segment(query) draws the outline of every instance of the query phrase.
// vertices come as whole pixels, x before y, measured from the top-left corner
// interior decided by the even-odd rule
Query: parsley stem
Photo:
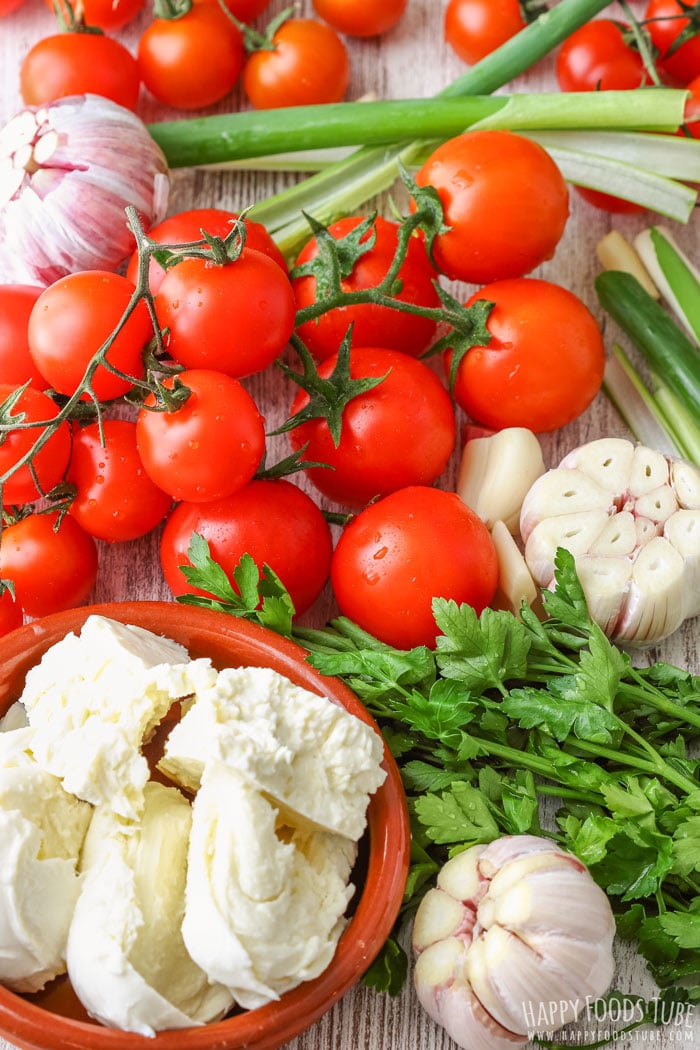
[[[696,713],[686,705],[680,705],[668,699],[658,690],[652,688],[642,680],[642,685],[621,683],[620,691],[629,697],[637,698],[643,703],[651,705],[659,711],[685,722],[690,725],[700,729],[700,713]],[[636,671],[632,668],[632,678],[639,679]],[[692,701],[692,695],[687,699]]]
[[[574,737],[569,737],[566,742],[572,749],[581,751],[599,758],[605,758],[614,763],[635,768],[639,771],[662,777],[685,793],[692,793],[698,791],[700,784],[684,776],[675,770],[660,758],[656,761],[647,761],[636,756],[628,755],[623,751],[617,751],[605,748]]]

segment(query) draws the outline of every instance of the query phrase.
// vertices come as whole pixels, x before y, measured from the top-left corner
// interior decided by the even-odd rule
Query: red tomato
[[[71,514],[84,530],[95,538],[111,542],[129,541],[146,534],[162,521],[171,506],[172,499],[153,482],[147,474],[137,450],[135,423],[116,419],[102,421],[102,436],[98,423],[93,423],[74,431],[71,462],[65,479],[76,487],[77,493],[69,508]]]
[[[325,418],[309,420],[289,432],[292,447],[299,451],[306,444],[305,459],[327,464],[334,469],[312,468],[306,472],[321,493],[346,506],[361,507],[377,496],[383,496],[407,485],[430,484],[444,471],[454,447],[456,427],[451,399],[437,376],[423,363],[405,354],[390,349],[355,347],[350,353],[350,374],[353,379],[386,376],[380,384],[352,399],[343,410],[340,442],[336,448]],[[309,402],[309,395],[301,389],[290,408],[292,416]],[[324,361],[318,371],[327,380],[338,362],[335,356]]]
[[[41,390],[49,385],[38,370],[30,354],[27,336],[28,323],[32,308],[37,299],[44,289],[38,286],[22,285],[0,285],[0,383],[18,387],[28,381]]]
[[[507,131],[474,131],[449,140],[436,149],[416,175],[418,186],[433,185],[442,201],[447,232],[438,234],[433,245],[433,258],[439,269],[450,278],[477,284],[527,274],[553,255],[564,230],[569,212],[568,187],[556,164],[538,143]]]
[[[338,31],[350,36],[369,37],[385,33],[396,25],[406,10],[407,0],[382,0],[381,4],[373,0],[313,0],[313,6],[316,13]]]
[[[313,19],[290,18],[277,29],[272,38],[273,49],[259,49],[248,56],[243,73],[243,88],[249,100],[256,109],[263,109],[312,104],[339,102],[344,98],[350,79],[350,65],[347,51],[341,39],[331,27]]]
[[[28,464],[20,466],[2,485],[2,502],[4,506],[27,503],[46,493],[61,480],[70,456],[70,429],[68,423],[64,422],[58,426],[32,460],[32,466],[41,488],[41,493],[37,488]],[[0,444],[0,474],[4,474],[15,466],[31,448],[43,432],[41,427],[11,430]],[[12,416],[23,414],[25,423],[53,420],[57,413],[57,406],[46,394],[29,386],[22,392],[12,410]],[[0,403],[4,402],[16,389],[11,385],[0,385]]]
[[[495,50],[526,26],[519,0],[449,0],[444,17],[444,33],[446,41],[460,58],[468,64],[474,64]]]
[[[700,74],[700,3],[696,0],[685,0],[682,4],[675,0],[649,0],[644,15],[644,23],[652,42],[659,52],[657,63],[660,69],[682,85],[686,85]],[[687,8],[691,8],[695,33],[678,47],[674,47],[679,35],[687,29],[690,24],[690,17],[680,17],[685,14]]]
[[[244,248],[237,260],[224,265],[213,264],[201,259],[185,259],[164,276],[155,300],[156,311],[161,326],[169,328],[168,349],[174,359],[187,368],[209,368],[240,378],[263,370],[277,358],[285,347],[293,330],[295,316],[294,297],[289,279],[269,257],[253,249]]]
[[[0,0],[0,17],[5,17],[21,6],[26,0]]]
[[[436,627],[431,608],[433,597],[441,597],[470,604],[479,612],[493,600],[498,581],[498,561],[490,533],[478,517],[455,493],[422,486],[412,486],[400,490],[367,507],[347,525],[338,542],[332,559],[331,582],[341,613],[389,645],[405,649],[421,645],[435,647]]]
[[[27,105],[41,105],[67,96],[91,93],[101,95],[129,109],[135,109],[140,91],[139,71],[136,61],[126,47],[116,40],[100,33],[69,31],[45,37],[37,42],[24,57],[20,67],[20,93]]]
[[[578,186],[574,186],[575,190],[581,198],[601,210],[618,214],[636,214],[647,210],[642,206],[627,200],[587,188]]]
[[[389,307],[372,304],[360,304],[335,308],[298,327],[297,333],[314,356],[320,361],[336,353],[351,323],[353,327],[352,344],[358,346],[381,346],[417,356],[425,350],[433,338],[437,327],[435,321]],[[358,258],[349,273],[344,273],[341,285],[344,292],[359,291],[377,286],[387,274],[395,255],[398,241],[398,224],[377,216],[372,227],[361,237],[361,244],[374,237],[374,244]],[[398,300],[428,308],[439,308],[440,300],[434,285],[437,274],[427,255],[422,237],[411,238],[405,260],[398,272],[394,297]],[[316,277],[310,275],[293,278],[292,282],[298,310],[308,307],[316,301]],[[327,231],[339,242],[365,220],[362,216],[343,219],[329,226]],[[318,242],[315,236],[305,246],[296,260],[296,267],[312,261],[318,255]]]
[[[80,605],[86,600],[95,583],[98,565],[97,547],[93,538],[87,535],[70,515],[65,515],[58,526],[58,512],[32,514],[3,529],[0,544],[0,578],[14,582],[17,601],[30,617],[43,616]]]
[[[23,624],[23,611],[18,601],[16,601],[9,589],[5,589],[0,594],[0,636],[3,636]]]
[[[181,372],[177,378],[191,391],[187,400],[175,411],[153,411],[149,407],[155,403],[152,395],[148,397],[137,418],[137,445],[145,469],[152,480],[175,499],[201,502],[226,497],[249,482],[260,464],[265,448],[264,420],[252,398],[237,380],[219,372],[202,369]],[[168,378],[164,385],[172,389],[173,380]]]
[[[572,293],[556,284],[531,278],[496,282],[481,289],[468,301],[467,307],[479,299],[494,303],[486,325],[492,336],[488,346],[471,348],[461,360],[457,371],[454,394],[456,401],[475,421],[492,428],[525,427],[537,432],[551,431],[563,426],[579,416],[590,404],[601,386],[605,362],[605,348],[598,325],[587,307]]]
[[[113,31],[121,28],[133,19],[145,7],[145,0],[82,0],[83,17],[86,25],[108,31]],[[45,0],[46,6],[53,12],[57,3],[64,17],[68,18],[69,13],[63,0]]]
[[[156,243],[174,245],[202,240],[202,230],[210,235],[224,238],[231,230],[231,222],[238,218],[238,213],[212,208],[202,208],[183,211],[172,215],[148,231],[148,238]],[[287,267],[284,257],[273,239],[262,224],[246,218],[245,222],[246,236],[245,246],[263,252],[278,264],[286,275]],[[155,259],[151,258],[149,265],[149,286],[153,295],[157,292],[166,272]],[[129,261],[126,271],[126,277],[136,285],[138,276],[138,253],[135,252]]]
[[[242,22],[247,23],[251,22],[266,10],[270,3],[270,0],[224,0],[229,11]],[[213,2],[218,4],[219,0],[213,0]]]
[[[687,89],[690,94],[686,102],[685,107],[684,124],[677,134],[682,135],[687,134],[694,138],[700,138],[700,76],[698,76],[687,85]]]
[[[563,43],[556,57],[556,77],[561,90],[571,92],[601,90],[621,90],[632,89],[651,83],[640,53],[628,40],[629,26],[622,22],[601,18],[586,23],[572,33]]]
[[[137,58],[142,81],[147,89],[158,101],[179,109],[189,110],[210,106],[228,94],[238,81],[245,61],[245,51],[241,32],[214,2],[195,2],[187,13],[174,19],[156,18],[146,29],[139,40]]]
[[[304,612],[318,597],[328,577],[332,548],[330,529],[321,511],[309,496],[290,482],[283,480],[255,480],[227,498],[207,503],[180,503],[172,511],[164,528],[161,545],[161,561],[166,581],[174,594],[202,593],[188,584],[180,570],[181,565],[188,564],[187,551],[194,531],[207,539],[213,557],[224,569],[233,584],[233,572],[243,554],[248,553],[261,570],[266,563],[279,576],[289,592],[298,615]]]
[[[37,367],[56,391],[71,396],[79,386],[89,363],[111,335],[125,311],[134,291],[132,283],[120,275],[100,270],[79,271],[60,279],[44,290],[35,303],[29,319],[28,338],[31,355]],[[145,302],[140,301],[106,353],[106,361],[121,372],[139,378],[143,372],[142,350],[154,334]],[[96,396],[102,401],[119,397],[131,388],[132,383],[99,364],[94,374],[92,384]]]

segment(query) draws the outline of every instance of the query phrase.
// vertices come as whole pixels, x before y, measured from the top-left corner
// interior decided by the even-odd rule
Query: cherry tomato
[[[113,31],[121,28],[136,17],[145,5],[145,0],[82,0],[83,18],[86,25],[99,28],[106,31]],[[53,12],[58,3],[60,13],[68,20],[70,15],[63,0],[45,0],[46,6]]]
[[[580,197],[599,209],[610,213],[623,214],[635,214],[640,213],[646,210],[644,207],[633,202],[614,196],[590,189],[585,187],[575,186],[574,189]]]
[[[256,18],[263,13],[270,4],[270,0],[225,0],[226,6],[232,14],[242,22],[247,24],[252,22]],[[213,0],[217,4],[220,0]]]
[[[46,288],[36,301],[29,319],[28,338],[31,355],[37,367],[56,391],[71,396],[78,388],[89,363],[110,336],[124,313],[134,291],[134,285],[124,277],[107,271],[89,270],[68,275]],[[142,373],[142,350],[154,334],[145,303],[140,301],[107,352],[106,359],[113,367],[130,376],[139,377]],[[116,398],[130,389],[132,384],[100,364],[94,373],[92,384],[96,396],[101,400]]]
[[[174,595],[186,593],[202,593],[188,584],[179,567],[188,563],[187,552],[194,531],[208,540],[212,556],[223,567],[233,584],[233,572],[243,554],[248,553],[261,570],[266,563],[279,576],[289,592],[298,615],[304,612],[318,597],[328,577],[332,548],[329,526],[319,508],[307,494],[287,480],[256,480],[225,499],[204,503],[182,502],[173,509],[164,527],[161,544],[161,561],[165,578]]]
[[[434,647],[437,630],[431,608],[433,598],[440,597],[470,604],[479,612],[493,600],[498,582],[498,561],[490,533],[475,513],[454,493],[423,486],[408,486],[367,507],[345,527],[332,557],[331,580],[340,611],[385,643],[407,649],[420,645]]]
[[[95,583],[98,565],[97,548],[94,539],[87,534],[70,515],[65,515],[58,525],[59,512],[38,514],[34,513],[3,529],[0,544],[0,578],[14,582],[17,601],[28,616],[42,616],[81,605],[87,598]]]
[[[436,321],[384,306],[369,303],[335,308],[298,327],[297,333],[314,356],[320,361],[336,353],[351,323],[353,327],[352,344],[358,346],[381,346],[417,356],[425,350],[435,335]],[[387,274],[395,255],[398,241],[398,224],[378,216],[359,242],[368,246],[349,271],[343,274],[341,286],[346,293],[376,287]],[[410,241],[405,259],[398,273],[393,295],[398,300],[429,308],[439,308],[440,300],[434,284],[438,274],[427,256],[423,239],[418,236]],[[312,274],[292,279],[297,309],[304,309],[316,301],[316,278]],[[340,241],[351,233],[365,218],[357,216],[343,219],[329,226],[328,231],[334,239]],[[309,262],[318,255],[318,242],[315,236],[303,248],[296,261],[297,267]]]
[[[290,18],[277,29],[272,38],[273,49],[258,50],[249,55],[243,71],[243,88],[249,100],[256,109],[263,109],[312,104],[339,102],[344,98],[349,84],[350,66],[347,50],[337,33],[330,26],[313,19]]]
[[[101,33],[67,31],[41,38],[26,54],[20,66],[20,91],[25,104],[40,105],[68,96],[90,93],[101,95],[129,109],[135,109],[140,91],[139,71],[136,61],[126,47],[116,40]]]
[[[70,456],[70,429],[68,423],[64,422],[58,426],[32,460],[32,467],[42,489],[38,491],[28,464],[19,467],[2,485],[2,502],[5,506],[30,502],[49,490],[61,480]],[[43,431],[42,427],[9,430],[4,441],[0,442],[0,475],[12,469],[32,447]],[[57,406],[46,394],[29,386],[21,393],[12,410],[12,416],[24,415],[23,423],[35,423],[53,420],[57,414]],[[0,403],[4,402],[16,389],[11,385],[0,385]]]
[[[0,0],[0,17],[5,17],[20,7],[26,0]]]
[[[659,52],[658,67],[681,85],[686,85],[700,74],[700,34],[693,35],[678,47],[673,48],[679,36],[690,24],[690,18],[682,16],[686,7],[693,8],[694,26],[700,27],[700,4],[695,0],[684,0],[683,4],[673,0],[649,0],[644,15],[644,22],[652,42]]]
[[[622,22],[601,18],[586,23],[572,33],[559,49],[556,60],[556,77],[561,90],[571,92],[601,90],[624,90],[637,88],[651,82],[639,52],[628,40],[629,26]]]
[[[228,94],[238,81],[245,61],[245,51],[241,32],[216,4],[209,2],[195,2],[187,13],[174,19],[155,18],[146,29],[138,42],[137,59],[142,81],[147,89],[158,101],[179,109],[189,110],[210,106]]]
[[[35,302],[44,289],[40,286],[20,285],[0,285],[0,383],[18,387],[27,382],[40,389],[50,386],[38,370],[30,354],[27,336],[27,330],[30,313]]]
[[[153,482],[147,474],[137,450],[135,424],[127,420],[102,420],[102,436],[98,423],[93,423],[74,431],[71,461],[65,479],[76,487],[77,493],[70,506],[70,513],[86,532],[96,538],[109,542],[127,541],[145,535],[163,520],[172,503],[171,498]]]
[[[194,242],[203,239],[203,231],[210,235],[224,238],[230,233],[232,221],[238,218],[238,213],[212,208],[185,210],[173,215],[148,230],[148,238],[156,243],[173,245]],[[262,252],[275,261],[286,275],[287,267],[284,257],[273,239],[262,224],[245,218],[246,246]],[[149,288],[154,295],[157,291],[166,272],[155,259],[151,258],[149,264]],[[138,276],[138,254],[136,251],[130,259],[126,271],[126,277],[136,285]]]
[[[433,258],[439,269],[450,278],[478,284],[510,277],[522,277],[553,256],[566,224],[569,212],[568,187],[556,164],[538,143],[507,131],[478,131],[465,133],[439,146],[416,175],[418,186],[433,185],[442,201],[447,232],[438,234],[433,245]]]
[[[261,461],[265,447],[264,420],[253,399],[236,379],[212,370],[200,369],[181,372],[177,378],[190,392],[185,402],[175,411],[153,411],[154,397],[149,395],[137,418],[137,445],[145,469],[152,480],[175,499],[199,502],[222,498],[241,488],[251,480]],[[174,380],[168,378],[163,385],[172,389]]]
[[[267,256],[253,249],[244,248],[236,260],[222,266],[201,259],[185,259],[164,276],[155,300],[156,311],[161,326],[169,328],[168,349],[174,359],[187,368],[210,368],[238,378],[261,371],[273,362],[286,346],[293,329],[295,317],[294,298],[290,282],[279,266]]]
[[[385,33],[397,24],[406,10],[407,0],[382,0],[381,4],[373,0],[313,0],[313,6],[317,15],[343,34],[360,37],[368,37]]]
[[[0,636],[3,636],[23,624],[23,611],[18,601],[16,601],[10,589],[6,588],[0,594]]]
[[[449,0],[444,14],[444,33],[446,41],[458,56],[466,63],[473,64],[495,50],[526,26],[519,0]]]
[[[601,386],[605,361],[605,349],[598,325],[587,307],[571,292],[550,282],[529,278],[496,282],[481,289],[469,299],[468,306],[480,299],[494,304],[486,324],[492,338],[486,347],[472,347],[462,359],[457,370],[454,394],[457,403],[477,422],[492,428],[525,427],[537,432],[551,431],[563,426],[579,416],[590,404]]]
[[[352,378],[385,377],[380,384],[352,399],[343,410],[340,442],[336,448],[325,418],[313,419],[290,431],[291,446],[298,451],[306,444],[305,459],[328,464],[331,468],[311,468],[307,472],[317,489],[331,499],[347,506],[362,507],[374,498],[411,484],[431,484],[444,470],[454,447],[456,426],[451,400],[442,383],[428,366],[405,354],[390,349],[354,347],[350,354],[350,373]],[[320,377],[328,379],[338,362],[335,356],[325,360],[318,369]],[[309,402],[309,395],[302,389],[295,397],[291,409],[292,416]]]
[[[676,133],[680,135],[689,135],[694,138],[700,138],[700,75],[686,85],[689,95],[685,105],[684,126]]]

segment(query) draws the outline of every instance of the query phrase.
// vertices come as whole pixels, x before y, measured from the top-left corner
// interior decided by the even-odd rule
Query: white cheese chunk
[[[79,855],[92,810],[90,806],[75,799],[64,790],[59,779],[39,768],[30,753],[31,729],[19,729],[0,734],[0,842],[2,846],[2,862],[0,866],[0,981],[18,992],[35,992],[65,969],[65,953],[69,925],[80,885],[76,869]]]
[[[181,930],[184,908],[187,855],[191,820],[191,806],[178,790],[153,782],[146,784],[144,814],[139,822],[123,821],[105,806],[97,811],[86,840],[83,858],[84,883],[69,931],[67,954],[68,974],[78,997],[91,1015],[108,1026],[152,1037],[158,1030],[189,1027],[220,1019],[232,1003],[231,995],[222,985],[212,984],[186,951]]]
[[[356,847],[342,836],[316,831],[296,832],[278,825],[279,812],[244,776],[220,762],[208,763],[194,806],[189,855],[186,903],[183,934],[189,952],[212,979],[226,985],[238,1003],[247,1009],[260,1006],[321,973],[330,963],[345,923],[344,915],[355,888],[348,882]]]
[[[209,661],[190,661],[186,649],[174,642],[135,626],[127,626],[104,617],[89,616],[79,635],[70,633],[46,652],[39,663],[28,672],[22,698],[34,734],[33,751],[40,765],[63,780],[65,789],[96,805],[106,803],[125,818],[134,819],[142,811],[143,789],[150,772],[140,749],[175,700],[191,694],[213,671]]]
[[[380,736],[368,725],[328,699],[303,688],[269,668],[247,667],[223,669],[212,683],[200,691],[179,724],[170,732],[159,769],[181,786],[193,791],[199,787],[206,765],[218,760],[239,771],[286,813],[290,823],[304,822],[358,841],[365,827],[369,796],[383,783],[386,773],[380,765],[384,748]]]

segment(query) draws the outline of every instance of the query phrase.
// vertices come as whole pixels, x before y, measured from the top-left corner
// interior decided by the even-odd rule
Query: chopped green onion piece
[[[623,348],[616,344],[612,348],[612,355],[606,363],[603,386],[603,390],[637,441],[666,454],[687,458],[687,451],[672,431],[668,417],[647,388]]]
[[[635,247],[655,283],[668,304],[694,340],[700,342],[700,275],[691,262],[676,243],[670,231],[661,227],[651,227],[638,235],[635,241]]]

